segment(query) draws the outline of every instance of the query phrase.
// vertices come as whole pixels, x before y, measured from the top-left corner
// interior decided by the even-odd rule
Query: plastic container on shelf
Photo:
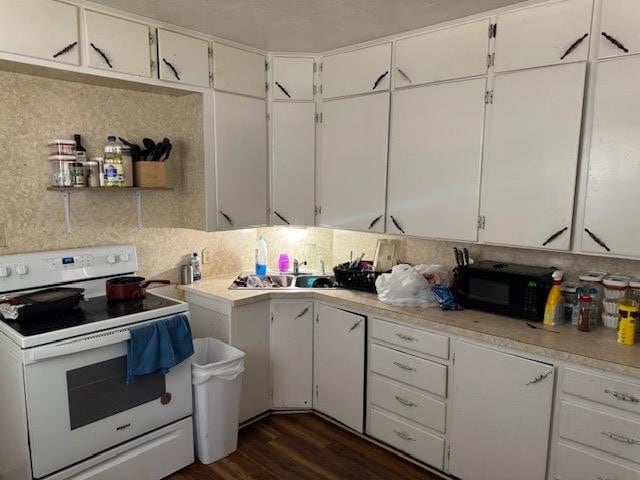
[[[629,298],[637,301],[640,302],[640,278],[632,278],[629,282],[629,287],[628,296]]]
[[[612,315],[611,314],[603,313],[601,318],[602,318],[603,325],[608,328],[615,329],[619,328],[618,327],[619,318],[618,314]]]
[[[561,290],[564,300],[564,319],[565,323],[571,323],[575,316],[577,320],[579,305],[579,300],[578,293],[581,289],[580,285],[576,283],[563,282],[561,286]]]
[[[64,155],[68,155],[75,156],[76,146],[76,140],[56,139],[48,141],[49,156]]]
[[[56,187],[70,187],[72,186],[71,166],[76,162],[76,157],[73,155],[54,155],[49,156],[50,172],[50,185]]]
[[[607,276],[603,281],[604,289],[604,293],[605,299],[610,300],[617,300],[626,297],[629,286],[630,278],[625,276]]]
[[[605,299],[603,302],[604,310],[604,314],[613,315],[617,315],[618,313],[619,305],[619,301],[615,299]]]
[[[133,172],[133,163],[130,148],[117,141],[115,136],[108,136],[107,139],[108,140],[104,147],[104,184],[108,187],[133,187],[134,183]]]
[[[585,294],[591,296],[596,316],[596,319],[599,318],[602,312],[602,301],[604,297],[604,293],[603,280],[608,274],[605,272],[590,271],[582,274],[578,277],[583,288]]]

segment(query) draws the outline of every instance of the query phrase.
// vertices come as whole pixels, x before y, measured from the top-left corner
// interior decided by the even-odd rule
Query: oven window
[[[165,378],[164,374],[150,374],[138,379],[136,383],[127,385],[126,381],[127,373],[127,357],[123,356],[75,369],[67,372],[67,383],[71,430],[81,427],[153,400],[157,399],[166,392]]]
[[[509,305],[509,285],[504,283],[490,280],[475,278],[471,278],[469,281],[469,293],[468,297],[471,299],[501,305]]]

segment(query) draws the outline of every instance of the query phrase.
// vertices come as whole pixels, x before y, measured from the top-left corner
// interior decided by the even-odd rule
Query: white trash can
[[[240,397],[245,353],[214,338],[193,339],[195,353],[192,359],[192,373],[196,454],[202,464],[212,463],[234,452],[237,448]]]

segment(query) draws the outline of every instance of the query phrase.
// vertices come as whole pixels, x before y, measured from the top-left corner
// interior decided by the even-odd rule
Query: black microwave
[[[461,303],[466,307],[517,318],[538,321],[543,320],[546,301],[552,285],[552,275],[554,268],[501,263],[489,261],[480,261],[470,265],[459,267],[458,272],[458,292]]]

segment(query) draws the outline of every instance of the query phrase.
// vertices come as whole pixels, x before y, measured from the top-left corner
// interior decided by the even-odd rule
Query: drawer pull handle
[[[409,335],[404,334],[400,333],[396,333],[396,336],[403,340],[410,342],[418,340],[416,338]]]
[[[538,383],[543,380],[547,378],[553,371],[554,370],[550,370],[548,371],[540,374],[535,377],[528,382],[527,381],[526,385],[530,385]]]
[[[416,440],[407,433],[403,431],[394,430],[394,433],[399,437],[404,440],[409,441],[414,441]]]
[[[393,364],[398,367],[406,371],[415,371],[416,369],[412,367],[402,363],[395,361],[394,360]]]
[[[627,402],[636,403],[640,403],[640,399],[637,398],[631,395],[621,393],[607,389],[604,390],[605,393],[610,395],[616,399],[619,400]]]
[[[396,395],[395,398],[398,402],[405,406],[410,407],[415,407],[418,405],[402,397]]]
[[[622,434],[614,432],[610,432],[602,431],[601,434],[613,440],[630,445],[640,445],[640,441],[626,436]]]

